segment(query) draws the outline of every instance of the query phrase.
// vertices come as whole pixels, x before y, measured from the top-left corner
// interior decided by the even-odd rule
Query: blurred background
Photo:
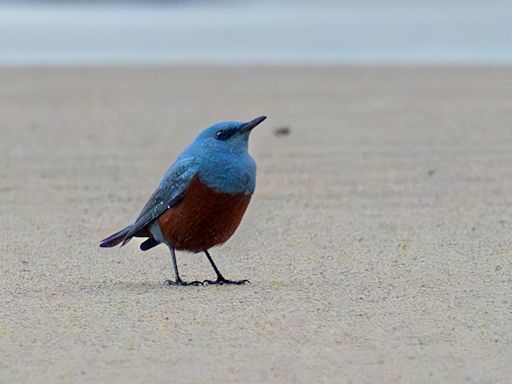
[[[0,383],[201,383],[213,380],[236,383],[510,383],[512,375],[512,149],[512,0],[411,0],[69,1],[0,1]],[[225,277],[251,280],[242,287],[192,287],[178,290],[161,284],[173,275],[168,253],[162,246],[141,255],[136,239],[124,248],[100,249],[97,242],[134,220],[176,155],[205,127],[223,120],[248,120],[263,114],[269,118],[251,134],[250,150],[259,165],[256,193],[235,236],[212,255]],[[210,266],[203,256],[178,253],[178,264],[185,280],[213,278]]]
[[[503,64],[512,63],[512,4],[506,0],[479,1],[475,0],[428,1],[414,0],[363,1],[345,0],[294,1],[290,0],[148,1],[0,1],[0,65],[83,64],[246,63],[294,64],[313,63],[430,63]]]

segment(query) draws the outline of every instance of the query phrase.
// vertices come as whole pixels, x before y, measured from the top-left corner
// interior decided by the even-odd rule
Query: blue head
[[[266,116],[260,116],[248,122],[239,122],[231,121],[218,123],[206,129],[198,135],[198,136],[192,145],[200,145],[209,152],[222,153],[228,153],[237,154],[247,152],[248,148],[248,141],[251,130],[266,119]]]
[[[248,152],[248,141],[251,130],[265,120],[266,116],[260,116],[248,122],[222,122],[214,125],[201,132],[194,141],[179,157],[184,158],[194,158],[199,164],[199,177],[209,186],[221,192],[230,193],[253,193],[255,186],[256,166],[254,161]]]

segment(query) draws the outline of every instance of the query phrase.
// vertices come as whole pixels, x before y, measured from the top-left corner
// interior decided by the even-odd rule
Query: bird
[[[185,148],[167,170],[159,184],[134,222],[101,241],[100,247],[109,248],[120,244],[124,246],[134,237],[147,238],[140,245],[141,251],[146,251],[160,244],[166,245],[169,249],[175,276],[174,280],[166,280],[164,284],[180,286],[212,284],[246,284],[248,280],[228,280],[221,273],[212,259],[209,250],[226,242],[234,233],[241,222],[255,189],[256,181],[256,163],[248,151],[249,136],[253,129],[265,120],[267,116],[259,116],[247,122],[228,121],[218,123],[202,131],[189,146]],[[204,252],[216,275],[216,280],[193,281],[189,282],[183,281],[180,276],[175,253],[177,250],[195,253]]]

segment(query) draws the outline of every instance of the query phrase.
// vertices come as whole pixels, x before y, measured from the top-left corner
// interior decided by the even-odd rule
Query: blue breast
[[[247,153],[243,156],[238,155],[224,156],[215,156],[208,159],[203,159],[199,168],[199,176],[202,182],[209,187],[221,193],[235,194],[242,193],[250,195],[254,193],[256,178],[256,164],[253,158]]]

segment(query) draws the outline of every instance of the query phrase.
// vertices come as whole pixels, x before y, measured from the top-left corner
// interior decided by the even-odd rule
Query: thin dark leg
[[[170,247],[171,259],[172,261],[175,274],[176,282],[181,282],[181,278],[180,278],[178,269],[177,264],[176,256],[175,255],[175,251],[173,247]]]
[[[176,257],[174,248],[171,246],[169,246],[172,261],[175,274],[175,281],[170,280],[166,280],[163,284],[170,285],[184,286],[191,285],[197,286],[199,285],[203,285],[203,283],[198,281],[188,282],[186,282],[182,281],[179,275],[179,271],[178,270]]]
[[[225,279],[220,272],[215,264],[208,251],[204,249],[204,252],[213,268],[218,278],[214,281],[210,280],[205,280],[204,283],[213,284],[217,284],[221,285],[226,284],[231,284],[240,285],[249,282],[249,280],[232,281],[230,280]]]

